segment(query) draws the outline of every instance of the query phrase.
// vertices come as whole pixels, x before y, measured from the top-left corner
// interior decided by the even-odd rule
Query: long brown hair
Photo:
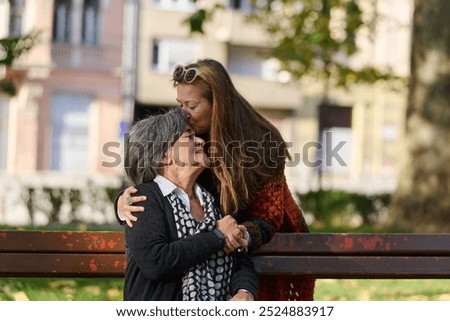
[[[208,100],[212,107],[212,114],[210,134],[210,156],[214,173],[219,181],[220,202],[224,214],[230,214],[235,215],[239,209],[246,208],[262,183],[281,174],[284,169],[286,158],[290,158],[286,143],[277,128],[255,110],[251,104],[236,90],[228,73],[222,64],[215,60],[209,59],[204,59],[185,66],[186,70],[194,68],[198,74],[193,82],[201,87],[201,94]],[[175,84],[183,82],[183,77],[174,78]]]

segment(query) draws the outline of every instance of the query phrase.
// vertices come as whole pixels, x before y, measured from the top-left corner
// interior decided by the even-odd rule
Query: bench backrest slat
[[[323,233],[297,234],[281,233],[276,235],[271,242],[261,247],[259,254],[264,255],[274,253],[288,255],[328,255],[332,254],[351,255],[418,255],[424,256],[445,255],[450,255],[450,234],[403,234],[373,233]]]
[[[347,278],[351,279],[362,278],[378,279],[395,278],[406,278],[410,279],[419,278],[450,278],[450,257],[413,257],[387,256],[383,257],[345,256],[297,256],[279,257],[263,256],[254,258],[255,265],[259,274],[280,275],[291,275],[312,276],[316,278],[325,278],[336,279]]]
[[[450,234],[415,234],[357,233],[353,234],[341,233],[321,233],[303,234],[281,233],[275,235],[272,241],[264,246],[258,251],[258,255],[267,255],[273,253],[280,255],[305,255],[309,254],[320,255],[339,254],[356,255],[406,255],[410,254],[427,256],[442,255],[450,255]],[[124,253],[124,232],[81,232],[59,231],[0,231],[0,252],[24,252],[63,253],[67,252],[80,253]]]
[[[125,248],[124,243],[124,232],[89,232],[67,231],[0,231],[0,252],[14,252],[59,253],[123,253]]]
[[[259,274],[268,275],[300,275],[305,277],[328,278],[338,279],[344,278],[450,278],[450,257],[439,258],[433,257],[375,257],[367,257],[343,256],[339,257],[329,256],[263,256],[254,258],[255,266]],[[55,254],[41,253],[21,254],[3,253],[0,257],[0,276],[61,277],[67,276],[78,277],[124,277],[125,257],[121,254],[106,254],[99,256],[94,256],[90,254]]]
[[[89,254],[37,253],[0,253],[0,276],[7,277],[123,277],[126,264],[125,259],[123,254],[107,254],[97,255]]]

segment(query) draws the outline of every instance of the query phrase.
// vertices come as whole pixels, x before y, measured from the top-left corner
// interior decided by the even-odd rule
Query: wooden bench
[[[261,248],[254,256],[257,273],[269,275],[299,275],[307,277],[337,279],[347,279],[366,278],[370,279],[407,278],[411,279],[422,278],[450,278],[450,234],[335,234],[320,233],[316,234],[277,234],[272,241]],[[123,277],[126,264],[124,254],[124,236],[122,232],[17,231],[0,231],[0,277]]]

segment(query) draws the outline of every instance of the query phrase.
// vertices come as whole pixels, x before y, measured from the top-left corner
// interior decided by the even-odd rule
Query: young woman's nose
[[[188,108],[184,107],[181,107],[184,113],[185,113],[188,120],[191,118],[190,111],[189,112]]]

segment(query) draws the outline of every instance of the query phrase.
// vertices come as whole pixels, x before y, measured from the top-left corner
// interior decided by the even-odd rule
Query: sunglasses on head
[[[194,67],[190,68],[186,68],[185,66],[181,65],[176,65],[174,69],[173,75],[173,79],[178,82],[184,81],[185,83],[189,84],[193,82],[197,77],[198,76],[200,76],[200,72],[195,68]]]

